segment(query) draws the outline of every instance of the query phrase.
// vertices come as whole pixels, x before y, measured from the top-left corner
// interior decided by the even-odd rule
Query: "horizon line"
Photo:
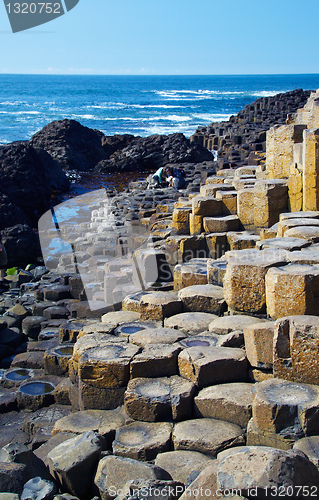
[[[135,73],[71,73],[35,73],[13,72],[6,73],[4,72],[0,72],[0,75],[9,76],[17,76],[15,75],[23,76],[85,76],[90,77],[111,76],[126,77],[130,76],[147,77],[155,77],[159,76],[164,77],[182,77],[180,76],[189,77],[210,77],[227,76],[231,77],[236,76],[319,76],[319,73],[214,73],[207,73],[189,74],[185,73],[177,74],[160,73],[156,74],[151,73],[147,74]]]

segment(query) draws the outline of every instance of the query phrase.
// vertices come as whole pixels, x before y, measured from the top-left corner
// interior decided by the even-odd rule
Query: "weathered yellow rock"
[[[192,207],[188,208],[182,207],[184,208],[174,208],[173,213],[173,221],[176,222],[188,223],[189,221],[189,215],[192,211]]]
[[[270,179],[287,179],[289,176],[290,166],[293,161],[293,150],[294,144],[302,142],[302,133],[305,127],[304,125],[296,125],[292,124],[290,125],[276,126],[271,128],[267,131],[266,144],[267,155],[266,156],[266,168]]]
[[[319,317],[305,315],[303,316],[290,316],[279,319],[275,322],[274,341],[274,376],[285,379],[319,385]]]
[[[181,288],[182,288],[194,285],[203,285],[207,284],[207,264],[200,265],[200,264],[190,262],[181,266]],[[174,280],[175,282],[175,275]]]
[[[181,208],[188,208],[192,209],[192,204],[190,200],[186,198],[184,198],[180,197],[178,201],[174,203],[174,209]]]
[[[256,247],[256,243],[260,240],[259,236],[252,234],[248,232],[228,232],[227,235],[227,240],[231,251],[234,250],[242,250],[247,249],[254,248]]]
[[[171,226],[173,230],[174,233],[178,235],[187,235],[190,233],[189,220],[188,220],[184,222],[178,222],[173,220]]]
[[[208,183],[210,184],[202,185],[200,188],[200,196],[207,197],[205,196],[215,197],[216,193],[216,192],[221,185],[222,184],[212,183]]]
[[[309,384],[292,382],[280,379],[275,378],[256,384],[255,383],[254,397],[252,410],[253,422],[258,429],[271,433],[285,435],[291,438],[295,441],[306,435],[318,433],[319,425],[318,419],[315,416],[319,410],[319,390],[318,386]]]
[[[274,328],[274,322],[268,321],[270,322],[259,323],[246,327],[244,331],[245,349],[248,360],[253,367],[265,369],[270,369],[273,365],[273,350]]]
[[[236,215],[237,213],[237,191],[233,190],[225,191],[218,190],[216,193],[216,199],[222,201],[223,205],[223,207],[222,211],[223,215]]]
[[[239,218],[241,223],[245,229],[252,229],[254,225],[254,191],[251,187],[246,189],[242,189],[237,192],[237,214]]]
[[[224,308],[224,304],[223,289],[219,286],[209,284],[204,285],[197,285],[186,287],[179,291],[178,295],[183,304],[183,311],[205,312],[220,315]]]
[[[319,91],[317,90],[316,92],[312,92],[305,106],[297,111],[297,112],[293,117],[295,123],[300,124],[306,124],[310,128],[315,128],[319,127],[319,109],[317,100],[319,96]]]
[[[278,250],[263,250],[249,249],[230,252],[226,253],[227,266],[225,276],[223,281],[224,285],[224,294],[226,302],[231,309],[241,312],[259,314],[265,312],[266,308],[265,273],[269,268],[286,262],[285,252]]]
[[[193,215],[212,216],[217,216],[222,214],[222,204],[220,200],[215,200],[217,199],[213,197],[209,197],[197,196],[192,199],[192,211]]]
[[[274,448],[284,450],[288,450],[292,448],[296,440],[291,439],[289,435],[283,435],[261,429],[258,428],[251,418],[247,426],[247,446],[262,446]]]
[[[207,177],[206,181],[206,185],[213,184],[222,184],[223,182],[223,178],[217,175],[218,176],[213,176]]]
[[[101,346],[89,349],[83,353],[80,359],[78,371],[79,379],[83,382],[97,388],[116,388],[125,387],[130,378],[129,367],[130,362],[134,355],[139,351],[138,347],[131,344],[117,343]]]
[[[251,417],[253,397],[252,390],[254,384],[242,382],[219,384],[202,389],[195,398],[195,412],[201,417],[207,418],[212,418],[233,423],[242,427],[246,428],[248,422]]]
[[[203,216],[193,215],[192,212],[189,216],[190,235],[197,235],[201,234],[203,227]]]
[[[290,265],[269,269],[265,278],[266,287],[266,291],[267,311],[272,319],[276,319],[294,314],[319,314],[318,305],[319,301],[318,297],[319,291],[318,287],[319,283],[319,268],[317,267],[305,264],[288,264]]]
[[[256,165],[246,165],[248,166],[244,166],[237,168],[236,168],[234,176],[234,178],[239,179],[243,176],[255,177],[256,173],[257,167]]]
[[[161,320],[172,315],[182,312],[182,303],[175,292],[154,292],[143,296],[140,302],[140,306],[141,320]]]
[[[257,181],[254,188],[254,226],[257,228],[268,228],[278,222],[280,213],[287,210],[288,198],[288,193],[287,182],[284,180],[276,179],[271,181]]]
[[[216,233],[212,233],[206,234],[206,240],[210,255],[211,259],[217,259],[223,256],[228,249],[227,238],[226,232],[218,232]]]
[[[294,162],[290,166],[288,184],[289,209],[293,212],[302,210],[303,204],[303,185],[302,166]]]
[[[247,188],[254,188],[256,181],[256,179],[254,178],[248,177],[250,178],[234,179],[232,182],[234,189],[238,191]]]
[[[319,129],[304,130],[303,141],[304,139],[304,146],[303,177],[303,210],[318,210],[319,206]]]
[[[268,239],[275,238],[277,234],[277,228],[276,230],[277,225],[277,224],[271,228],[267,229],[261,229],[260,232],[260,240],[264,240]]]
[[[204,231],[210,233],[214,233],[231,231],[235,231],[239,229],[239,220],[237,215],[227,215],[229,216],[213,217],[204,217],[203,220]]]
[[[182,351],[179,355],[178,360],[179,372],[182,377],[188,379],[200,388],[221,383],[232,382],[247,382],[247,361],[244,350],[236,348],[218,347],[191,347]]]
[[[207,256],[206,243],[204,235],[200,235],[188,236],[172,236],[168,238],[165,242],[165,254],[167,262],[171,265],[188,261],[194,258],[203,258]]]

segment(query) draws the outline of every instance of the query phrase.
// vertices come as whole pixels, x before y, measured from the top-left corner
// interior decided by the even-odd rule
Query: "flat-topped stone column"
[[[267,321],[261,323],[253,324],[244,328],[243,333],[244,333],[245,347],[247,358],[250,364],[253,368],[264,369],[272,369],[273,365],[273,349],[274,331],[275,323],[271,321]]]
[[[254,188],[247,188],[245,189],[241,189],[237,191],[237,214],[239,218],[241,223],[246,230],[254,228],[254,212],[253,208],[254,204]]]
[[[191,381],[199,388],[207,387],[215,384],[240,381],[243,382],[247,381],[247,361],[244,349],[223,347],[211,347],[195,346],[183,350],[179,355],[178,360],[179,372],[181,376]]]
[[[298,315],[281,318],[275,322],[274,339],[274,376],[280,378],[288,380],[303,382],[311,384],[319,384],[319,317],[315,316]]]
[[[303,151],[303,210],[319,210],[319,135],[319,129],[310,129],[308,130],[304,130],[303,135],[303,144],[304,142]]]
[[[305,264],[287,264],[289,265],[268,269],[265,280],[266,286],[266,291],[267,311],[272,319],[276,319],[294,314],[298,315],[307,314],[314,315],[319,314],[318,308],[319,298],[319,267]]]
[[[135,420],[148,422],[152,422],[172,419],[176,421],[191,417],[193,412],[193,400],[195,387],[193,383],[179,376],[174,376],[169,378],[165,377],[159,378],[135,378],[130,381],[125,392],[124,405],[129,416]]]
[[[231,309],[241,312],[259,314],[265,312],[266,308],[265,277],[266,271],[273,266],[278,266],[286,262],[285,252],[278,250],[268,251],[266,250],[260,251],[253,249],[228,252],[225,255],[227,266],[223,282],[224,284],[224,294],[226,302]]]
[[[252,408],[252,422],[248,429],[248,445],[257,444],[267,446],[273,446],[284,449],[288,449],[292,447],[293,443],[304,436],[318,433],[319,427],[319,423],[316,417],[319,409],[319,390],[318,386],[300,383],[291,382],[277,378],[271,379],[255,384],[253,405]]]
[[[273,179],[275,180],[257,181],[254,187],[254,226],[259,229],[264,228],[268,228],[279,221],[279,214],[287,209],[288,199],[288,192],[287,181],[279,179]]]
[[[157,320],[162,321],[163,319],[178,313],[182,312],[182,303],[178,297],[177,292],[155,292],[142,296],[140,303],[140,311],[142,320]]]

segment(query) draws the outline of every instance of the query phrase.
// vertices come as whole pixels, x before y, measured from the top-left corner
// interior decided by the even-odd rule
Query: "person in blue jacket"
[[[167,176],[166,167],[161,167],[154,173],[153,178],[153,179],[158,186],[166,186],[166,182]]]

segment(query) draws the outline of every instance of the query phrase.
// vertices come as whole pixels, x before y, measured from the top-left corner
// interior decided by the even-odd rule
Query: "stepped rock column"
[[[286,211],[288,202],[287,193],[287,181],[279,179],[275,179],[270,181],[257,181],[254,187],[254,226],[259,229],[264,228],[268,228],[278,222],[280,213]]]
[[[266,149],[267,153],[266,160],[266,169],[270,179],[288,179],[290,171],[290,166],[293,161],[293,152],[294,144],[302,142],[302,133],[306,126],[304,125],[296,125],[293,124],[289,125],[285,125],[272,127],[267,131],[266,142]]]
[[[319,129],[311,129],[309,130],[304,130],[303,137],[304,141],[303,154],[303,211],[312,210],[318,210],[319,206]]]

